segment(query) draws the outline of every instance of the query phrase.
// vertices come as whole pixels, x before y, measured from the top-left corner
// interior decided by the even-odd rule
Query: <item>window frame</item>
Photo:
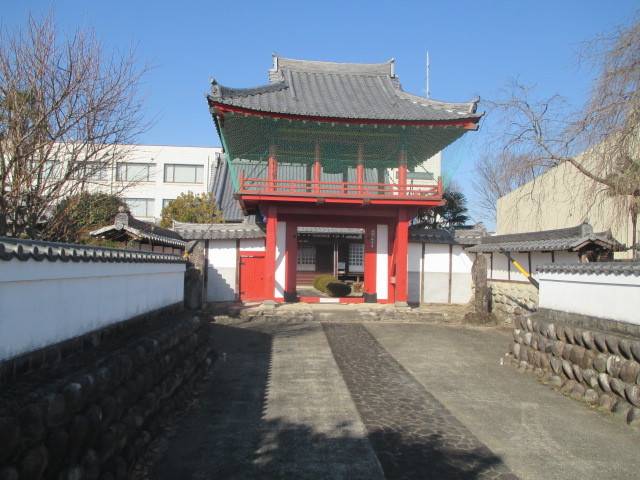
[[[135,198],[123,198],[123,200],[127,205],[133,217],[154,217],[155,203],[155,198],[141,198],[139,197]],[[133,212],[132,205],[131,207],[130,202],[140,202],[145,201],[145,213],[147,214],[141,215]]]
[[[169,163],[165,163],[164,166],[163,179],[164,183],[176,183],[203,184],[205,183],[204,174],[204,164],[189,164]],[[175,180],[176,176],[176,167],[181,168],[188,168],[190,167],[194,169],[193,172],[194,176],[192,181],[187,181]],[[200,180],[198,180],[199,174],[200,176]],[[168,173],[171,169],[171,174]]]
[[[155,163],[133,162],[118,162],[116,168],[116,180],[123,182],[152,182],[156,165]],[[143,178],[130,178],[129,167],[146,167],[146,176]],[[125,174],[123,179],[123,166],[124,167]]]

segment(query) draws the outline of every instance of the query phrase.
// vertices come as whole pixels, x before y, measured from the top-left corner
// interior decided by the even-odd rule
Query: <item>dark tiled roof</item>
[[[437,229],[415,228],[410,228],[409,233],[409,240],[414,242],[427,243],[452,244],[463,245],[474,245],[480,242],[488,234],[483,224],[477,224],[474,228],[468,229]]]
[[[556,273],[587,273],[619,275],[629,275],[640,276],[640,262],[593,262],[589,263],[569,264],[559,264],[557,263],[541,265],[536,268],[539,273],[545,272]]]
[[[97,247],[72,244],[65,244],[0,237],[0,260],[7,261],[15,259],[23,261],[32,260],[39,261],[86,262],[119,263],[123,262],[134,263],[186,263],[186,260],[177,255],[170,254]]]
[[[186,240],[214,239],[212,240],[231,239],[241,239],[264,238],[266,237],[264,226],[254,223],[234,223],[212,224],[196,224],[175,222],[175,228]]]
[[[360,119],[435,121],[467,119],[478,119],[482,114],[475,114],[478,99],[467,103],[440,102],[404,92],[393,70],[394,60],[376,64],[339,63],[297,60],[274,56],[274,68],[269,71],[270,84],[253,88],[237,89],[222,86],[212,79],[211,94],[207,96],[210,102],[276,114],[286,114],[317,117]]]
[[[308,233],[312,234],[317,233],[344,234],[363,234],[365,230],[358,228],[328,227],[299,227],[298,230],[299,233]]]
[[[122,232],[126,232],[135,237],[149,240],[157,245],[163,245],[177,247],[184,247],[186,244],[180,235],[176,231],[160,227],[152,223],[146,222],[135,218],[122,211],[115,216],[114,224],[91,232],[91,236],[108,236]]]
[[[470,252],[497,252],[502,248],[509,252],[558,251],[576,251],[590,244],[606,249],[618,251],[625,249],[623,245],[613,238],[609,232],[594,233],[591,225],[586,222],[575,227],[561,229],[505,235],[490,236],[483,238],[481,243],[466,249]]]
[[[255,220],[254,216],[245,217],[239,203],[234,197],[236,190],[232,177],[232,171],[223,153],[215,158],[217,164],[215,177],[213,180],[213,198],[222,213],[223,220],[226,222],[239,223],[244,221],[251,222]],[[259,164],[256,162],[235,162],[236,175],[242,173],[253,178],[266,178],[265,163]]]

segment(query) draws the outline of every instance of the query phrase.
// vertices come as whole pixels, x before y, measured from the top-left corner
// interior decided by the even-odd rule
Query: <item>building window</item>
[[[349,273],[353,272],[358,273],[364,272],[364,244],[358,243],[350,243],[349,246]]]
[[[204,183],[204,165],[201,165],[166,164],[164,168],[164,181],[167,183]]]
[[[63,163],[54,161],[45,161],[42,170],[42,179],[57,179],[62,178],[64,171],[64,167]],[[38,165],[38,161],[34,161],[34,165]]]
[[[89,169],[89,176],[91,180],[100,181],[108,180],[109,167],[104,165],[91,165]]]
[[[117,168],[117,180],[122,181],[129,181],[138,182],[136,181],[148,182],[152,180],[153,172],[156,165],[152,163],[118,163]]]
[[[137,217],[153,217],[154,213],[155,201],[154,199],[146,198],[125,198],[124,200],[127,204],[130,210],[132,216]]]
[[[171,202],[176,199],[163,199],[162,208],[163,209],[167,207],[170,202]]]
[[[316,252],[315,247],[300,247],[298,250],[298,254],[297,269],[300,271],[315,271],[316,267]]]

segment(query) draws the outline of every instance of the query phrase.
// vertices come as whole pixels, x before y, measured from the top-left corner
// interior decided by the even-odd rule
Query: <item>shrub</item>
[[[331,282],[326,285],[325,290],[326,288],[326,293],[332,297],[344,297],[348,296],[351,292],[351,288],[348,284],[341,282]]]
[[[332,283],[338,282],[338,278],[337,280],[334,276],[327,275],[322,278],[318,280],[316,289],[320,291],[328,294],[326,287],[327,284]]]
[[[318,290],[322,290],[319,286],[320,282],[328,278],[333,280],[334,281],[339,281],[329,274],[323,274],[315,277],[312,284],[313,288],[317,289]]]

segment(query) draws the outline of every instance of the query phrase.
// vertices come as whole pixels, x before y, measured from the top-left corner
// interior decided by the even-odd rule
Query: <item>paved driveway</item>
[[[595,412],[499,362],[509,345],[509,331],[427,323],[362,323],[346,322],[289,322],[228,320],[214,324],[216,349],[221,356],[194,406],[182,414],[152,460],[147,479],[159,479],[293,478],[310,479],[384,479],[513,478],[534,479],[565,478],[621,479],[640,478],[640,432],[618,419]]]

